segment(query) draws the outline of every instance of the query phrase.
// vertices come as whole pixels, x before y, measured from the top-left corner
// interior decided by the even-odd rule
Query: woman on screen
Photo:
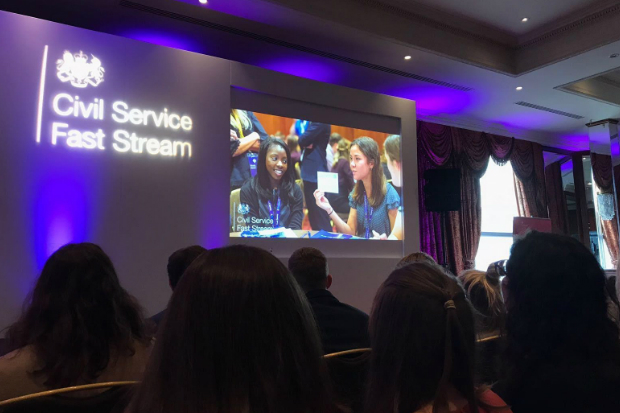
[[[257,153],[261,142],[269,137],[255,115],[251,112],[243,110],[233,109],[230,116],[230,151],[232,159],[232,169],[230,181],[231,186],[231,190],[239,188],[256,174],[257,162]]]
[[[291,158],[289,148],[282,140],[271,138],[261,143],[258,159],[256,176],[244,184],[240,192],[240,198],[241,206],[248,211],[245,215],[246,219],[245,227],[250,230],[259,230],[282,227],[293,229],[301,229],[302,220],[304,215],[303,210],[303,194],[300,187],[296,184],[293,169],[288,167]]]
[[[344,222],[335,212],[325,194],[318,189],[314,193],[317,205],[325,211],[332,220],[338,232],[361,237],[368,239],[374,236],[381,236],[385,237],[392,232],[395,222],[400,201],[398,194],[392,186],[387,184],[380,162],[380,153],[378,145],[374,140],[368,137],[360,137],[352,143],[350,151],[350,165],[353,177],[357,181],[349,197],[349,203],[350,209],[348,221]]]

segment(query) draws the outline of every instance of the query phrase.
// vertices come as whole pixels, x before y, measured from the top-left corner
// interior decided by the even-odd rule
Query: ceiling
[[[456,0],[378,0],[379,2],[416,12],[421,7],[433,8],[438,11],[470,20],[505,32],[512,35],[523,35],[565,19],[570,19],[576,14],[586,13],[597,7],[607,5],[611,2],[604,0],[531,0],[509,1],[485,0],[472,0],[468,1]],[[520,22],[523,17],[529,18],[526,23]]]
[[[610,59],[611,54],[620,52],[620,1],[568,0],[503,0],[500,7],[492,1],[419,0],[415,2],[402,0],[211,0],[205,7],[196,0],[103,0],[50,2],[42,0],[3,0],[1,9],[158,44],[221,57],[316,80],[416,100],[419,119],[540,142],[545,145],[571,150],[588,150],[587,122],[620,117],[620,107],[606,100],[559,88],[578,80],[592,78],[620,68],[620,58]],[[528,29],[521,29],[523,13],[529,13]]]

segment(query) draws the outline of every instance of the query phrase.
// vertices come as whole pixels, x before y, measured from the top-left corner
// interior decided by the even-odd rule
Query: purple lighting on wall
[[[297,58],[282,58],[274,60],[260,62],[257,65],[264,68],[296,76],[318,81],[330,83],[335,83],[341,78],[334,67],[319,61],[313,59]]]
[[[34,241],[37,269],[41,270],[49,256],[61,246],[71,242],[85,242],[88,238],[88,211],[89,207],[87,202],[85,182],[81,182],[79,178],[68,175],[58,175],[60,176],[49,177],[40,184],[34,199]]]
[[[157,45],[184,50],[204,53],[194,40],[176,33],[165,32],[149,29],[139,29],[122,32],[118,34],[121,36]]]

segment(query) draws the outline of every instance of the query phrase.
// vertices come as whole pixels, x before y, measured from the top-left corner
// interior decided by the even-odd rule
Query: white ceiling
[[[501,30],[514,35],[521,35],[567,17],[586,8],[608,4],[609,0],[478,0],[377,0],[383,3],[397,6],[413,11],[420,5],[432,8],[455,15],[459,15],[494,28]],[[523,17],[529,18],[527,23],[520,22]]]

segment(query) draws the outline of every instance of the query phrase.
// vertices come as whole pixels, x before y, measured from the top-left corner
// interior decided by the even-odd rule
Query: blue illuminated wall
[[[113,259],[123,283],[152,312],[166,302],[169,294],[165,269],[167,258],[176,248],[197,243],[210,248],[227,244],[229,173],[228,117],[230,105],[230,63],[224,60],[61,25],[0,11],[0,38],[12,40],[0,43],[0,156],[0,330],[13,320],[45,261],[54,250],[68,242],[91,241],[100,244]],[[58,78],[59,66],[66,50],[74,56],[82,51],[90,64],[95,56],[101,63],[103,78],[98,85],[94,74],[86,87],[77,87]],[[191,158],[186,148],[185,156],[162,156],[153,141],[149,152],[144,141],[140,152],[114,150],[114,133],[120,130],[144,138],[184,142],[191,144]],[[114,102],[123,102],[121,109],[151,110],[161,123],[157,128],[151,116],[145,124],[119,123],[112,118]],[[163,126],[162,113],[180,115],[171,122],[176,127],[181,115],[191,117],[191,130]],[[100,131],[105,134],[91,150],[93,140],[75,138],[75,133]],[[82,79],[84,66],[76,67],[74,72],[64,69],[65,74]],[[74,131],[73,147],[67,144],[68,133]],[[103,119],[97,119],[101,113],[95,103],[103,103]],[[116,140],[117,148],[126,149],[127,144]],[[78,117],[72,112],[78,96]],[[56,127],[56,144],[52,144],[54,123]]]

